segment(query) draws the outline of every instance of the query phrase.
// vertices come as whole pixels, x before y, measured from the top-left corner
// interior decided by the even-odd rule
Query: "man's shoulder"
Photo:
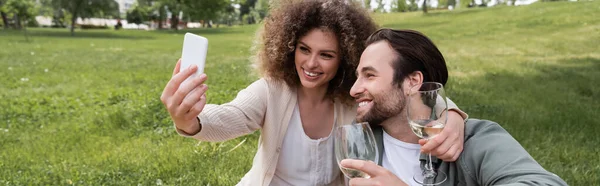
[[[466,123],[465,124],[465,141],[466,141],[470,138],[477,135],[484,135],[490,133],[504,133],[508,134],[509,133],[497,123],[493,121],[487,120],[477,119],[471,118],[473,119],[468,119]]]

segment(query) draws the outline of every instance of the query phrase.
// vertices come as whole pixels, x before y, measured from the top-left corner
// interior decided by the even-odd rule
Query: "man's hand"
[[[350,185],[353,186],[407,186],[407,184],[405,183],[388,170],[372,162],[368,161],[349,159],[345,159],[340,162],[340,166],[347,168],[359,170],[369,175],[371,178],[354,178],[350,179]]]

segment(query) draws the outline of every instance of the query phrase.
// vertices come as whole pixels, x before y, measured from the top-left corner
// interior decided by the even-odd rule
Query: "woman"
[[[161,99],[167,108],[180,134],[204,141],[223,141],[261,130],[258,149],[251,168],[238,185],[342,185],[343,180],[334,157],[331,133],[334,126],[352,122],[355,116],[355,103],[348,92],[356,79],[355,72],[366,38],[376,30],[376,26],[364,9],[358,5],[341,0],[332,1],[293,1],[281,3],[266,20],[261,38],[263,45],[257,55],[257,64],[263,77],[239,92],[236,98],[230,102],[222,105],[206,104],[205,93],[208,86],[202,83],[208,78],[204,74],[181,86],[181,82],[197,70],[194,66],[179,73],[179,62],[175,68],[174,75],[165,88]],[[452,157],[462,149],[462,139],[449,137],[441,144],[433,144],[434,152],[442,148],[438,156]],[[440,135],[457,136],[462,132],[463,118],[455,112],[449,112],[449,127]]]

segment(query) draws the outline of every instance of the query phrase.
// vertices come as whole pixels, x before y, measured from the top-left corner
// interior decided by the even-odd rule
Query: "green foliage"
[[[30,29],[35,41],[22,43],[20,32],[10,30],[0,32],[0,131],[0,185],[234,185],[250,168],[256,148],[258,133],[219,143],[200,142],[177,135],[159,98],[179,56],[184,32],[123,30],[118,32],[107,30],[86,30],[71,38],[64,29]],[[433,11],[426,15],[419,12],[383,14],[375,14],[375,20],[383,27],[419,30],[429,36],[438,45],[448,64],[450,78],[446,88],[449,95],[470,117],[488,119],[498,122],[518,140],[542,166],[565,179],[571,185],[594,185],[600,182],[600,166],[595,162],[600,155],[600,138],[593,137],[600,129],[600,124],[595,117],[600,107],[600,88],[596,85],[600,80],[600,55],[597,42],[600,38],[599,1],[586,2],[537,3],[527,6],[507,6],[482,9],[463,9],[452,11]],[[208,29],[186,30],[207,37],[209,41],[209,52],[205,71],[209,77],[208,102],[218,104],[230,101],[238,92],[255,80],[248,59],[257,25]]]
[[[71,35],[74,35],[74,29],[76,25],[76,19],[80,17],[83,18],[97,17],[110,18],[119,18],[118,5],[115,0],[41,0],[42,4],[49,5],[53,7],[55,11],[55,15],[67,13],[70,18],[71,28]],[[60,20],[65,17],[57,16],[58,20]]]
[[[2,6],[1,5],[0,10],[8,14],[8,18],[9,17],[17,16],[20,22],[24,22],[33,18],[34,18],[37,12],[37,7],[34,1],[35,0],[6,0]]]
[[[393,0],[391,6],[391,11],[394,12],[407,12],[408,10],[408,6],[406,2],[406,0]]]
[[[96,17],[117,18],[119,17],[118,12],[118,3],[114,0],[46,0],[54,9],[59,10],[63,10],[68,12],[74,16],[84,18]]]
[[[244,16],[247,16],[250,12],[252,7],[253,8],[254,7],[257,1],[258,0],[235,0],[238,1],[234,3],[241,5],[240,6],[240,19],[245,23],[254,24],[249,22],[243,21],[246,20],[242,17]]]
[[[438,3],[437,8],[445,8],[449,5],[449,1],[455,1],[453,0],[438,0]]]
[[[183,0],[182,3],[184,8],[182,8],[185,13],[189,15],[191,19],[196,21],[201,20],[206,20],[204,21],[212,20],[216,19],[220,12],[229,11],[227,12],[232,12],[231,6],[228,1],[224,0],[204,0],[200,1],[194,0]]]
[[[147,19],[159,21],[159,28],[166,17],[166,9],[175,16],[179,16],[179,12],[183,12],[183,17],[171,17],[171,23],[178,23],[179,19],[187,21],[202,21],[207,22],[211,20],[227,20],[224,22],[229,22],[232,16],[237,15],[229,0],[204,0],[200,1],[194,0],[141,0],[137,2],[141,8],[149,14]],[[177,29],[176,24],[172,24],[172,29]]]
[[[371,4],[371,0],[364,0],[364,4],[365,8],[369,9],[370,11],[372,9]]]
[[[384,5],[385,7],[385,2],[382,0],[374,0],[376,1],[378,5],[375,9],[375,12],[381,12],[381,13],[385,12]]]
[[[128,23],[142,24],[140,23],[142,23],[150,20],[151,12],[150,8],[148,7],[141,6],[138,4],[136,4],[136,5],[126,13],[126,19]]]
[[[412,11],[418,11],[418,1],[414,0],[409,0],[408,11],[414,12]]]

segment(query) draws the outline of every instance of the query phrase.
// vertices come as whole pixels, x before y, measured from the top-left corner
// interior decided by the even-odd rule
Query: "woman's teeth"
[[[315,73],[309,72],[305,70],[304,69],[304,73],[309,76],[314,77],[318,75],[319,75],[319,73]]]

